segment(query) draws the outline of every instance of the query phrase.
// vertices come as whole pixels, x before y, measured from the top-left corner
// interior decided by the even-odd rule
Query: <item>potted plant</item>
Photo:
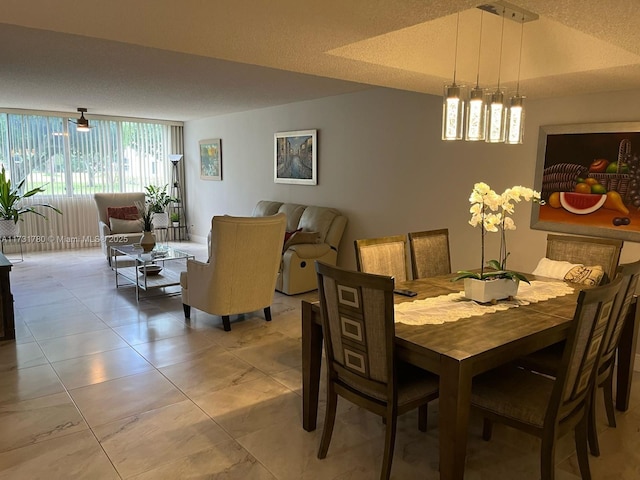
[[[168,183],[163,186],[149,185],[145,187],[147,200],[150,209],[153,215],[153,223],[155,228],[167,228],[169,220],[168,215],[166,212],[166,207],[172,202],[177,201],[167,193]]]
[[[515,224],[510,216],[514,211],[514,204],[523,200],[527,201],[540,202],[540,193],[529,188],[518,186],[506,189],[502,194],[498,194],[486,184],[481,182],[475,184],[469,200],[471,204],[470,212],[473,216],[469,222],[473,227],[480,226],[481,230],[481,259],[479,272],[473,271],[458,271],[456,277],[452,281],[464,279],[466,297],[482,303],[491,302],[515,296],[520,281],[529,282],[525,276],[518,272],[507,270],[507,259],[509,255],[506,245],[506,230],[515,230]],[[487,262],[489,269],[485,269],[485,237],[487,232],[501,232],[499,260],[491,260]]]
[[[23,220],[22,215],[26,213],[33,213],[46,219],[45,215],[33,207],[42,207],[49,208],[59,214],[63,214],[60,210],[53,206],[47,203],[40,203],[28,205],[21,205],[20,202],[24,199],[46,191],[43,187],[38,187],[23,193],[20,192],[25,182],[24,178],[15,188],[12,184],[11,180],[7,178],[5,169],[3,166],[0,172],[0,237],[14,237],[19,235],[18,221]]]
[[[170,214],[170,218],[173,227],[178,227],[179,225],[180,218],[180,214],[177,212],[173,212]]]
[[[153,217],[154,213],[150,203],[141,204],[140,202],[136,202],[136,206],[138,209],[140,216],[143,230],[143,234],[140,241],[141,246],[145,252],[151,251],[154,247],[156,242],[154,233],[152,231],[154,227],[153,222]]]

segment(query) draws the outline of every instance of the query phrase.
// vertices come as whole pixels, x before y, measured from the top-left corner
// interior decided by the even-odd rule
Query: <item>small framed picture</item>
[[[203,140],[199,142],[200,150],[200,177],[205,180],[214,180],[218,181],[222,180],[222,166],[221,145],[221,141],[220,137],[215,139]]]
[[[308,185],[317,185],[317,130],[302,130],[302,131],[277,132],[274,137],[274,182],[278,183]]]

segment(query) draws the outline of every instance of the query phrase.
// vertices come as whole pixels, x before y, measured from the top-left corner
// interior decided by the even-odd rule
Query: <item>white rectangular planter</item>
[[[465,297],[481,303],[493,302],[504,299],[516,296],[519,284],[519,281],[514,281],[510,279],[503,279],[481,280],[470,278],[464,278]]]

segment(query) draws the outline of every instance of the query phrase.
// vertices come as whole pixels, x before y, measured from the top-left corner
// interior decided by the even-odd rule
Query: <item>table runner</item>
[[[575,289],[565,282],[533,281],[529,284],[520,281],[517,296],[512,300],[504,300],[494,304],[481,304],[466,298],[463,291],[415,301],[395,304],[395,322],[413,325],[440,324],[457,320],[485,314],[538,302],[573,293]]]

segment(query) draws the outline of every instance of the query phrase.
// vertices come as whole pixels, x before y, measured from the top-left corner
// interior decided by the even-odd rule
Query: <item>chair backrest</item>
[[[357,263],[357,269],[361,272],[394,277],[396,282],[403,282],[407,280],[406,252],[406,238],[402,235],[391,236],[378,238],[355,240],[356,259]]]
[[[620,341],[621,333],[631,304],[635,295],[640,275],[640,261],[621,265],[618,270],[618,276],[621,277],[621,287],[614,306],[613,316],[601,355],[599,371],[601,372],[614,365],[617,348]]]
[[[320,262],[316,262],[322,323],[325,341],[325,351],[330,378],[337,381],[358,393],[384,401],[396,400],[388,397],[395,393],[394,354],[395,335],[393,298],[394,280],[390,277],[349,271]]]
[[[623,240],[574,236],[556,235],[550,234],[547,238],[547,246],[546,257],[552,260],[563,260],[572,263],[577,263],[589,266],[598,265],[602,266],[606,276],[602,283],[614,279],[619,262],[621,250],[623,246]]]
[[[219,315],[256,311],[272,303],[281,259],[281,254],[287,216],[281,213],[272,216],[258,217],[213,216],[211,226],[211,256],[209,260],[210,304],[215,306],[215,310]]]
[[[413,279],[417,279],[447,274],[451,273],[451,265],[449,243],[449,234],[448,229],[440,229],[436,230],[417,232],[410,232],[408,236]]]
[[[94,199],[96,204],[98,216],[98,220],[108,225],[110,224],[107,212],[107,207],[116,207],[135,206],[137,201],[138,202],[143,205],[145,201],[145,192],[120,192],[118,193],[94,193]]]
[[[574,427],[587,411],[589,400],[607,331],[610,325],[616,297],[621,287],[621,276],[606,285],[580,291],[574,316],[567,339],[562,360],[557,373],[556,380],[544,423],[554,422],[562,430]]]

